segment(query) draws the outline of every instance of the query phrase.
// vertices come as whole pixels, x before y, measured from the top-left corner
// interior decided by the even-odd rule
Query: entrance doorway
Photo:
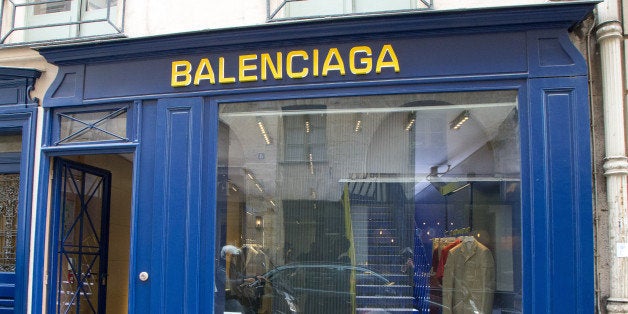
[[[50,292],[51,300],[51,310],[57,313],[128,313],[128,284],[130,241],[130,227],[132,188],[132,172],[133,166],[131,154],[108,154],[106,155],[85,155],[67,156],[55,159],[54,165],[52,226],[53,234],[51,242],[51,273],[54,277]]]

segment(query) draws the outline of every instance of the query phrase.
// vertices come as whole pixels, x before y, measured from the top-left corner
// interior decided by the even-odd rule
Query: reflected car
[[[252,313],[385,313],[391,312],[398,313],[411,313],[413,305],[411,278],[397,278],[404,282],[395,283],[385,276],[365,267],[339,264],[298,263],[278,267],[268,272],[251,283],[241,286],[242,296],[242,304],[247,304],[245,312]]]

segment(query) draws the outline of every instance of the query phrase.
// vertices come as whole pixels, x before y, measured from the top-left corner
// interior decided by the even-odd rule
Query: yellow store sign
[[[399,61],[392,45],[385,44],[374,50],[369,46],[355,46],[347,51],[341,51],[337,48],[304,50],[293,50],[286,53],[280,52],[239,55],[235,61],[222,56],[214,58],[202,58],[196,63],[186,60],[177,60],[172,62],[171,87],[184,87],[192,84],[196,86],[203,84],[227,84],[239,82],[252,82],[272,80],[293,79],[302,79],[308,77],[325,77],[334,72],[342,76],[349,74],[354,75],[365,75],[374,72],[378,74],[385,70],[389,70],[398,73],[400,69]],[[237,70],[227,74],[226,66],[231,62],[237,62]]]

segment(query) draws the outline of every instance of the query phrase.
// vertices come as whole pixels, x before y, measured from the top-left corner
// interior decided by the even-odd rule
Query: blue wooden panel
[[[15,297],[15,290],[16,274],[12,272],[3,272],[1,273],[0,274],[0,298],[11,298],[11,299]]]
[[[470,34],[431,37],[418,37],[382,39],[378,38],[354,40],[349,37],[330,43],[326,42],[317,44],[293,42],[289,45],[281,43],[259,49],[238,50],[231,52],[211,49],[204,53],[187,54],[174,54],[169,57],[122,62],[88,64],[85,70],[85,99],[133,96],[137,95],[184,92],[298,85],[306,83],[328,83],[352,81],[361,82],[393,78],[397,79],[460,76],[479,76],[491,74],[522,73],[527,72],[526,33],[522,32],[506,33]],[[212,84],[207,80],[201,81],[198,86],[191,84],[187,87],[173,88],[171,84],[172,61],[187,60],[193,65],[192,76],[202,58],[208,58],[218,80],[219,58],[224,58],[224,72],[226,77],[235,77],[236,83]],[[354,46],[369,46],[372,50],[373,68],[382,47],[387,44],[392,46],[399,63],[399,73],[390,68],[385,68],[378,74],[374,69],[367,74],[361,75],[351,74],[349,69],[350,51]],[[286,57],[290,51],[303,51],[308,54],[308,61],[304,62],[299,58],[295,59],[295,70],[307,69],[308,73],[304,78],[296,79],[289,78],[286,73],[282,74],[282,79],[272,79],[262,80],[260,76],[261,67],[260,56],[265,53],[271,54],[274,63],[283,62],[284,72],[288,66]],[[337,71],[332,71],[326,76],[320,75],[328,50],[336,47],[346,69],[346,74],[341,74]],[[250,62],[256,69],[246,73],[259,77],[252,82],[238,82],[239,55],[256,55],[255,60]],[[313,50],[319,50],[318,62],[314,60]],[[115,88],[102,88],[115,82]],[[275,58],[278,52],[282,53],[282,58]]]
[[[59,69],[59,72],[50,87],[46,92],[45,100],[42,105],[46,107],[64,105],[65,106],[81,104],[83,99],[84,77],[85,65],[71,65]],[[110,84],[116,84],[116,82],[110,82]]]
[[[536,30],[527,32],[527,46],[529,62],[529,71],[530,77],[576,76],[586,75],[587,71],[587,65],[582,55],[571,42],[566,29],[558,29],[554,30]]]
[[[131,245],[135,260],[130,273],[131,287],[129,293],[129,308],[132,313],[150,313],[150,306],[147,301],[151,296],[150,283],[154,280],[150,277],[148,282],[143,282],[138,279],[138,273],[145,271],[152,275],[152,233],[154,200],[153,200],[155,180],[153,172],[155,168],[155,161],[156,125],[155,125],[157,110],[156,102],[142,102],[141,109],[142,124],[139,128],[142,138],[142,144],[138,153],[137,173],[139,178],[137,186],[137,208],[133,226],[135,235]]]
[[[21,153],[17,152],[10,153],[0,153],[0,174],[15,173],[19,173],[20,167]]]
[[[9,300],[12,302],[14,301],[16,290],[15,292],[15,288],[16,278],[15,273],[0,273],[0,299],[5,300]]]
[[[34,69],[15,68],[7,67],[0,67],[0,105],[4,106],[17,105],[32,105],[33,101],[30,97],[29,93],[34,85],[35,79],[39,78],[41,72]]]
[[[180,99],[160,100],[157,105],[155,154],[154,183],[153,225],[152,270],[150,286],[151,292],[151,313],[199,313],[199,294],[200,250],[200,239],[201,157],[201,146],[202,98],[192,98],[190,99]]]
[[[4,284],[0,284],[0,298],[7,298],[13,300],[13,299],[15,296],[15,285],[13,284],[8,284],[2,283]]]
[[[574,89],[571,90],[557,90],[546,92],[545,99],[545,113],[547,117],[547,123],[548,167],[549,185],[548,189],[549,205],[547,216],[549,226],[553,226],[550,230],[548,251],[549,267],[551,281],[550,292],[561,295],[561,302],[571,307],[576,305],[576,286],[572,279],[577,272],[575,265],[575,252],[576,244],[571,239],[575,236],[573,228],[578,207],[574,203],[575,183],[571,177],[573,169],[572,159],[574,155],[574,149],[571,139],[573,131],[572,110]],[[552,303],[554,313],[561,309],[565,310],[562,304]],[[569,308],[569,312],[576,313],[576,308]]]
[[[530,103],[529,128],[531,168],[531,229],[524,235],[524,241],[529,250],[524,259],[528,260],[525,271],[531,273],[527,278],[532,281],[524,295],[527,300],[525,310],[536,313],[592,313],[594,308],[593,273],[593,234],[591,192],[591,168],[589,140],[587,87],[585,77],[530,80]]]
[[[9,104],[17,104],[19,99],[20,92],[24,90],[24,88],[14,87],[12,88],[1,88],[0,91],[0,105]]]

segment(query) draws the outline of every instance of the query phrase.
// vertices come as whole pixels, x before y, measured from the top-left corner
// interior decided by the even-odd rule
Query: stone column
[[[627,182],[628,168],[624,131],[625,125],[624,118],[623,67],[621,46],[623,40],[621,24],[615,19],[607,21],[601,21],[596,32],[597,38],[600,48],[604,117],[605,151],[604,173],[606,177],[609,220],[610,269],[611,267],[610,294],[606,308],[609,313],[628,313],[628,257],[624,257],[619,249],[623,245],[628,245],[628,215],[627,211],[628,199],[628,186]]]

